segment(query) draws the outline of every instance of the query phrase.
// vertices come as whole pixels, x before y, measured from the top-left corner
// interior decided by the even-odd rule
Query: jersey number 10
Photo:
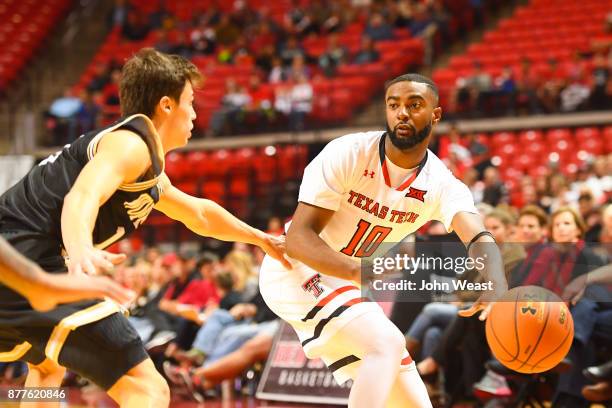
[[[368,257],[372,255],[392,230],[390,227],[374,226],[370,229],[371,223],[360,219],[357,229],[347,246],[340,251],[346,255],[358,257]],[[363,237],[369,231],[366,237],[362,242]]]

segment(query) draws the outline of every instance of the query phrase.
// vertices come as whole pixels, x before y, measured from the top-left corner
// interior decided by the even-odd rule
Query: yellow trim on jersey
[[[95,248],[100,249],[104,249],[111,245],[115,242],[122,238],[125,234],[125,228],[123,227],[118,227],[115,234],[104,241],[100,243],[94,245]]]
[[[15,346],[12,350],[5,352],[0,352],[0,362],[11,362],[19,360],[24,355],[28,352],[32,345],[26,341],[22,343]]]
[[[81,326],[95,322],[118,312],[122,312],[121,307],[113,301],[107,299],[104,301],[70,315],[61,320],[55,327],[47,343],[45,350],[45,355],[54,362],[58,363],[59,354],[70,332]]]
[[[88,160],[91,160],[97,151],[98,144],[103,136],[117,129],[136,117],[140,117],[144,119],[155,142],[156,149],[156,153],[161,164],[161,170],[160,174],[163,173],[165,166],[164,153],[160,138],[151,120],[147,116],[140,114],[136,114],[127,118],[113,126],[102,131],[93,138],[88,145],[87,152]],[[123,191],[132,192],[149,189],[155,186],[158,182],[159,174],[157,176],[149,180],[138,182],[121,184],[118,189]]]
[[[137,192],[150,189],[151,188],[158,184],[158,178],[160,177],[156,177],[142,182],[128,183],[130,184],[123,184],[118,187],[119,190],[130,192]]]

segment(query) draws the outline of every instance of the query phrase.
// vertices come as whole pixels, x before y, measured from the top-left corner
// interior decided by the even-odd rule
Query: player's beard
[[[394,146],[401,150],[406,150],[412,148],[417,145],[426,140],[431,132],[432,126],[432,121],[430,121],[424,128],[417,132],[413,125],[408,125],[413,129],[413,133],[412,137],[404,138],[399,138],[396,133],[396,129],[391,130],[388,123],[386,124],[387,132],[391,141]]]

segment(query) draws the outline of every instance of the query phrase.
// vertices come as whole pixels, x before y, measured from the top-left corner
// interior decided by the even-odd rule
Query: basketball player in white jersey
[[[270,308],[295,328],[308,358],[322,358],[340,384],[350,378],[354,380],[349,399],[349,407],[379,408],[386,407],[432,407],[426,390],[406,349],[404,336],[385,315],[378,304],[362,298],[360,258],[370,256],[382,242],[397,243],[430,220],[440,220],[449,232],[454,230],[468,247],[474,242],[494,242],[476,211],[470,192],[427,147],[433,128],[441,119],[437,88],[431,80],[416,74],[406,74],[387,82],[385,98],[387,130],[350,134],[331,141],[306,168],[300,190],[298,206],[287,232],[287,251],[294,267],[290,272],[274,259],[266,256],[260,272],[260,290]],[[485,262],[485,277],[493,283],[495,296],[508,290],[497,249]],[[486,307],[483,300],[462,314],[469,316]]]

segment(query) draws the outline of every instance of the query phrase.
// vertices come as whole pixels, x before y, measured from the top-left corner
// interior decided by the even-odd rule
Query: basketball
[[[557,365],[567,354],[573,341],[574,331],[573,319],[566,305],[557,295],[546,289],[535,286],[525,286],[515,288],[507,292],[502,299],[496,302],[493,306],[486,322],[486,338],[493,354],[502,364],[515,371],[523,373],[539,373],[549,370]]]

